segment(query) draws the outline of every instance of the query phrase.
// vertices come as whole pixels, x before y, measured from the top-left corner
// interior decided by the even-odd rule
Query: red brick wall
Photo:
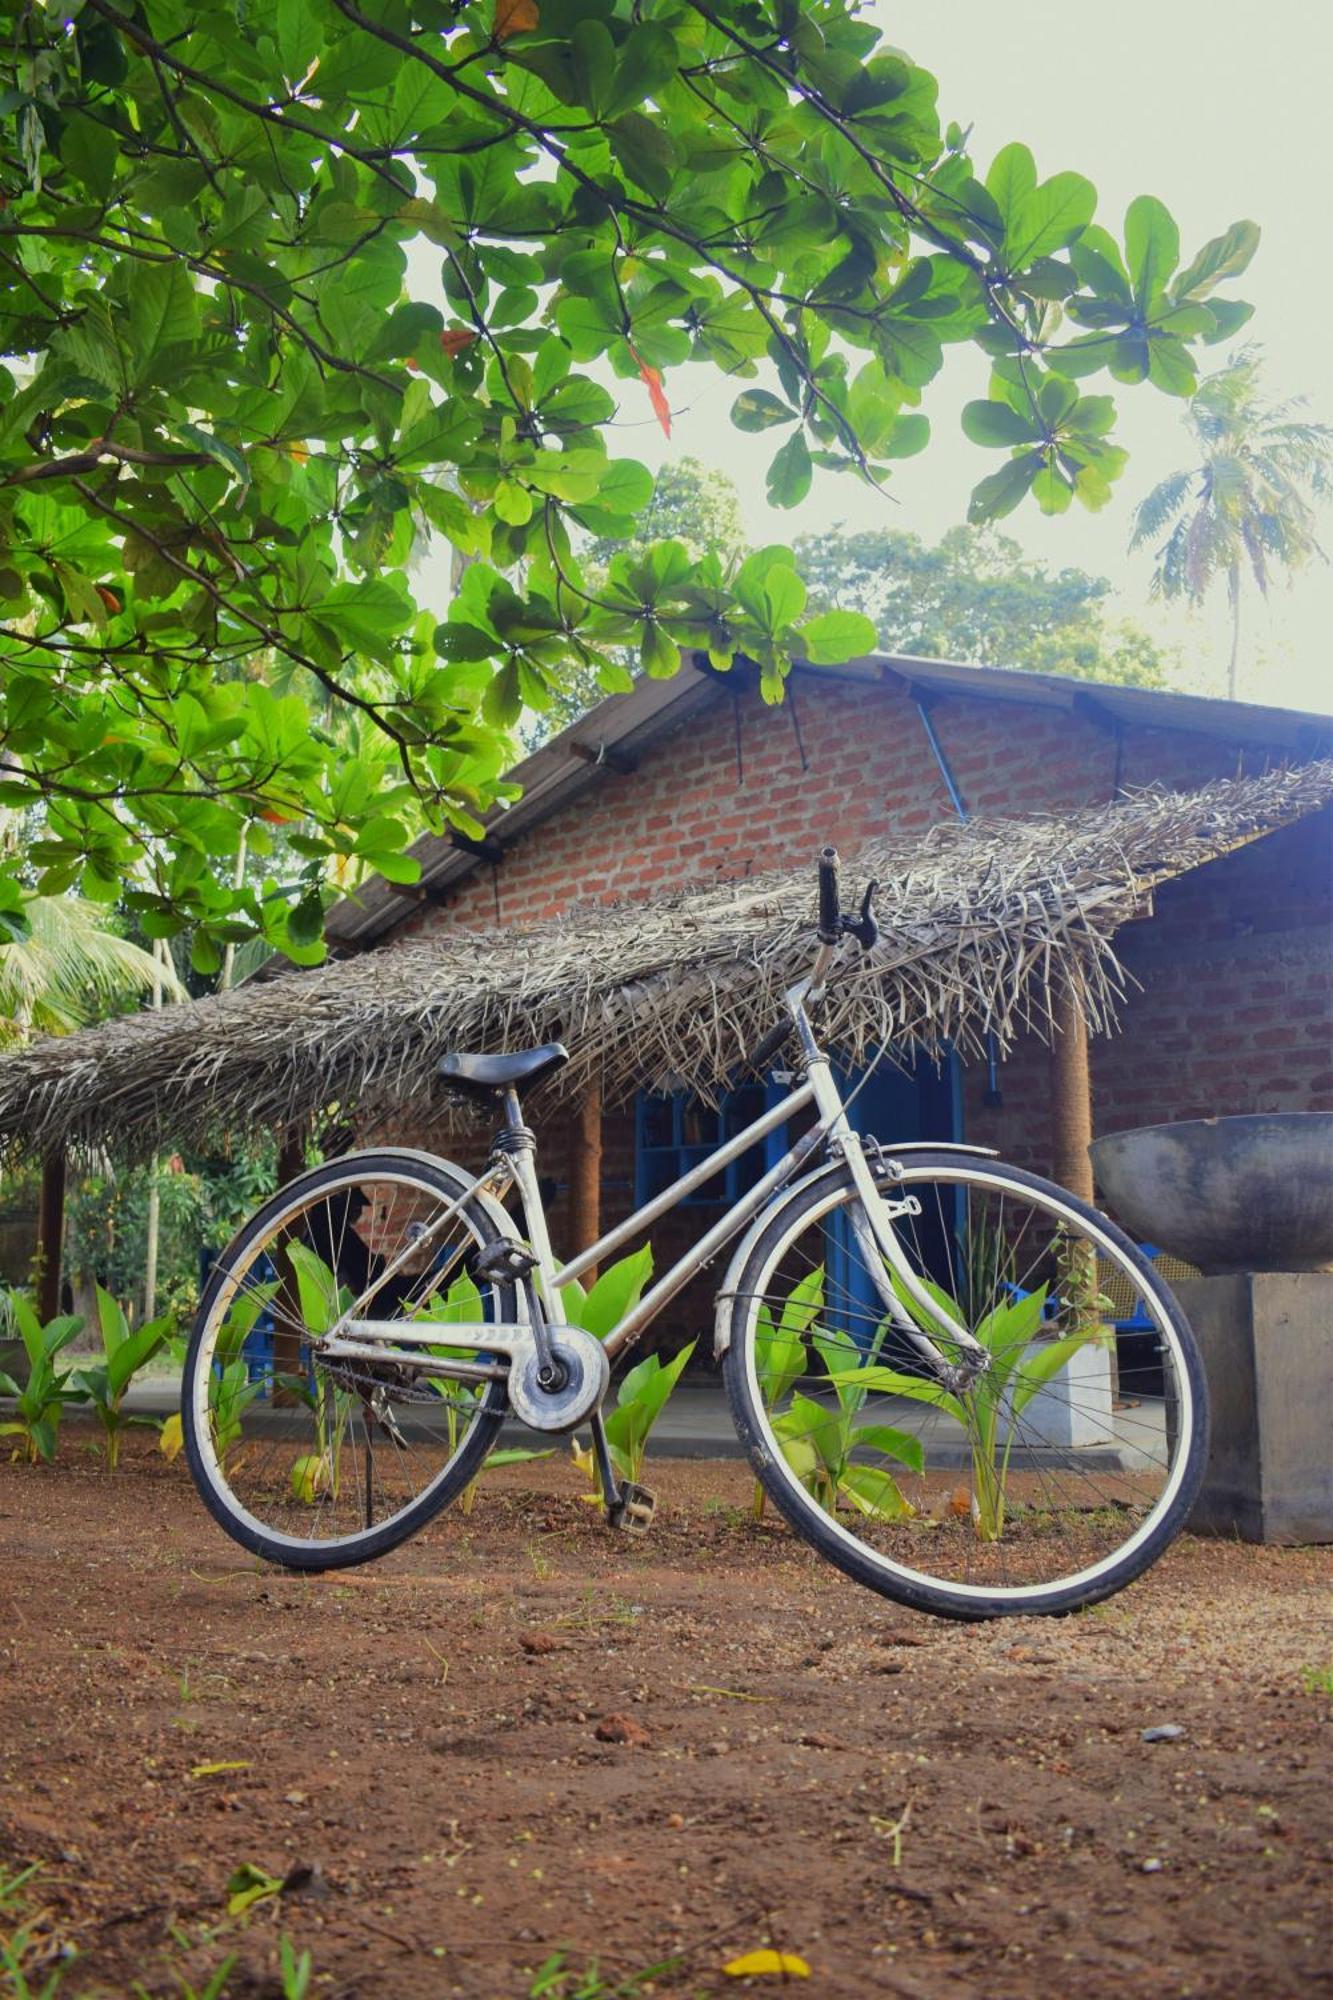
[[[723,687],[710,706],[645,748],[634,773],[607,772],[596,787],[534,829],[508,852],[495,877],[484,867],[465,883],[449,906],[409,920],[411,927],[495,923],[497,890],[501,922],[520,923],[556,914],[581,902],[634,898],[808,858],[829,840],[850,852],[867,839],[895,831],[923,831],[954,814],[912,699],[899,681],[874,686],[799,677],[791,704],[767,709],[754,694],[741,698],[739,771],[733,698]],[[949,697],[932,710],[933,723],[972,814],[1009,815],[1104,802],[1114,793],[1116,741],[1090,719],[1040,707]],[[1128,730],[1121,749],[1121,782],[1195,784],[1237,770],[1236,749],[1179,731]]]
[[[633,774],[611,773],[511,849],[497,874],[479,869],[446,908],[412,916],[411,928],[495,923],[518,923],[552,915],[581,903],[633,898],[809,858],[828,840],[851,852],[871,836],[928,828],[953,814],[912,699],[898,681],[875,687],[801,677],[794,708],[766,709],[753,694],[741,699],[739,769],[733,698],[721,687],[712,705],[645,749]],[[1143,990],[1131,988],[1118,1037],[1094,1044],[1095,1124],[1100,1131],[1179,1117],[1272,1108],[1333,1109],[1333,969],[1329,960],[1331,816],[1326,812],[1162,888],[1154,916],[1122,933],[1119,952]],[[1103,802],[1114,793],[1116,740],[1086,717],[1033,707],[950,697],[935,704],[931,717],[971,813],[1003,816]],[[984,1106],[985,1068],[973,1064],[964,1076],[965,1135],[1039,1171],[1049,1169],[1046,1050],[1031,1038],[1017,1045],[1002,1067],[1003,1108]],[[1130,729],[1119,744],[1121,783],[1198,784],[1239,769],[1237,748],[1180,731]],[[633,1118],[629,1113],[607,1117],[604,1136],[603,1223],[629,1212],[633,1190]],[[697,1233],[705,1211],[680,1211],[653,1234],[660,1269]],[[700,1330],[706,1317],[706,1287],[694,1287],[670,1314],[672,1339]],[[390,1135],[480,1159],[485,1134],[469,1144],[424,1125]],[[556,1118],[541,1131],[543,1171],[565,1180],[568,1134]],[[570,1252],[566,1195],[551,1210],[553,1241]],[[1245,768],[1262,769],[1263,750],[1255,749]]]
[[[1095,1131],[1200,1117],[1264,1111],[1333,1111],[1333,811],[1326,810],[1161,887],[1153,917],[1123,930],[1116,951],[1131,979],[1117,1034],[1092,1043]],[[1034,1036],[1020,1043],[1001,1067],[1002,1109],[983,1105],[984,1071],[968,1069],[964,1088],[967,1138],[997,1147],[1013,1163],[1044,1171],[1049,1163],[1047,1050]]]

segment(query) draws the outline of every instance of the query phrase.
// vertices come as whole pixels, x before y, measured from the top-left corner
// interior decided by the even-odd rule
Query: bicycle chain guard
[[[609,1384],[610,1368],[606,1353],[597,1338],[577,1327],[560,1327],[548,1329],[549,1349],[561,1379],[547,1387],[539,1380],[542,1364],[535,1347],[513,1360],[507,1383],[510,1406],[521,1422],[538,1431],[567,1432],[584,1422],[600,1407]]]

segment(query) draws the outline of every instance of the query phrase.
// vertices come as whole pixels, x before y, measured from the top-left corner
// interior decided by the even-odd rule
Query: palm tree
[[[160,990],[173,999],[186,997],[171,965],[106,927],[106,911],[99,905],[77,896],[31,896],[23,903],[31,934],[0,946],[0,1044],[21,1042],[34,1033],[66,1034],[107,1009],[123,1010],[135,997]]]
[[[1200,451],[1199,463],[1160,482],[1137,509],[1131,548],[1154,544],[1153,593],[1201,604],[1216,579],[1224,577],[1233,621],[1228,693],[1236,699],[1242,583],[1247,570],[1265,596],[1275,567],[1295,571],[1314,556],[1325,556],[1316,537],[1316,503],[1333,489],[1333,428],[1303,417],[1304,398],[1269,404],[1260,393],[1260,351],[1246,347],[1226,367],[1203,379],[1188,405],[1186,420]]]

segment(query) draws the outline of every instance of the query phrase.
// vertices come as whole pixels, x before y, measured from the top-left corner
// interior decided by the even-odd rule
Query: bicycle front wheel
[[[905,1312],[951,1361],[956,1357],[875,1252],[848,1169],[838,1164],[781,1203],[755,1245],[736,1287],[725,1372],[734,1415],[762,1485],[789,1522],[826,1557],[862,1584],[917,1609],[958,1618],[1068,1612],[1107,1596],[1149,1567],[1183,1525],[1199,1489],[1206,1455],[1206,1391],[1196,1344],[1176,1302],[1151,1265],[1108,1219],[1057,1186],[978,1156],[946,1150],[901,1155],[901,1179],[880,1179],[886,1199],[906,1204],[894,1227],[914,1272],[989,1351],[990,1367],[965,1394],[948,1394],[894,1321]],[[898,1312],[885,1311],[883,1284],[890,1281]]]
[[[383,1554],[425,1523],[478,1474],[508,1405],[503,1379],[466,1383],[370,1356],[336,1359],[322,1353],[322,1338],[358,1299],[392,1344],[394,1322],[513,1322],[517,1304],[512,1288],[473,1277],[475,1254],[501,1234],[484,1203],[466,1199],[451,1217],[448,1209],[467,1193],[470,1177],[447,1163],[387,1150],[347,1156],[304,1174],[283,1188],[244,1226],[217,1262],[202,1300],[182,1374],[182,1422],[187,1461],[203,1499],[222,1527],[246,1548],[285,1567],[315,1571],[358,1564]]]

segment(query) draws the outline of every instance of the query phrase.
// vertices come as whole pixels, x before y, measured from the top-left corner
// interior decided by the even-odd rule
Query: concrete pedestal
[[[1212,1405],[1212,1443],[1204,1488],[1188,1526],[1196,1533],[1235,1535],[1249,1541],[1280,1544],[1333,1543],[1333,1273],[1247,1273],[1181,1281],[1174,1286],[1202,1349]]]

